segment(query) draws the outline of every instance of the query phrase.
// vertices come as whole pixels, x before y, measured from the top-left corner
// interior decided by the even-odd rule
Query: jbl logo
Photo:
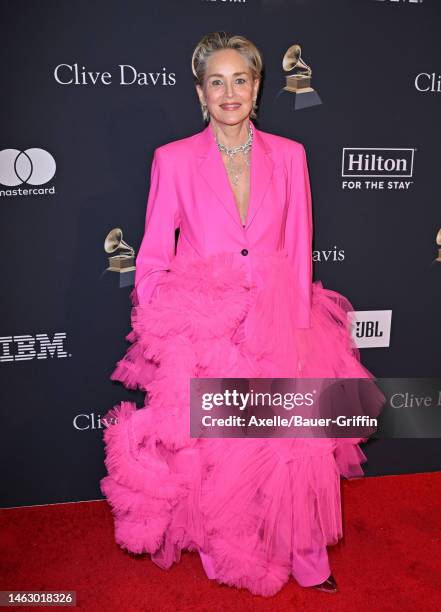
[[[353,311],[348,313],[351,325],[352,338],[357,347],[362,348],[367,348],[386,347],[390,346],[390,340],[391,322],[392,310],[379,310],[377,311]]]
[[[375,321],[360,321],[356,322],[355,329],[355,336],[358,338],[366,338],[379,337],[383,336],[383,332],[379,329],[379,320]]]

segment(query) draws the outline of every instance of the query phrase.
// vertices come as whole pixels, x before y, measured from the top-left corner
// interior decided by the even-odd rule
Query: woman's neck
[[[210,122],[211,128],[214,135],[220,143],[228,147],[232,147],[239,146],[245,143],[248,137],[249,118],[248,118],[241,123],[234,125],[229,125],[220,123],[211,119]]]

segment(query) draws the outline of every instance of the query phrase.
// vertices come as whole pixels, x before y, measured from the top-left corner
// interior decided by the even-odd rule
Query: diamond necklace
[[[234,158],[239,152],[243,152],[245,160],[247,166],[250,167],[250,152],[253,139],[253,132],[250,125],[248,125],[248,136],[247,140],[244,144],[233,147],[228,147],[220,143],[216,134],[216,140],[219,150],[224,152],[228,157],[228,165],[227,170],[233,184],[237,185],[239,177],[243,170],[243,167],[238,166],[235,163]]]

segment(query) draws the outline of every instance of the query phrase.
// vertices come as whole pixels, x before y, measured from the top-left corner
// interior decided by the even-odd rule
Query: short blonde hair
[[[225,49],[235,49],[246,59],[252,73],[254,80],[257,79],[261,80],[262,75],[263,63],[262,55],[254,43],[245,37],[240,35],[230,35],[223,31],[207,33],[198,43],[195,48],[192,56],[191,63],[195,84],[199,84],[202,87],[204,83],[207,67],[208,59],[217,51]],[[201,104],[201,108],[204,120],[208,122],[209,116],[206,106]],[[255,118],[256,114],[253,106],[250,117]]]

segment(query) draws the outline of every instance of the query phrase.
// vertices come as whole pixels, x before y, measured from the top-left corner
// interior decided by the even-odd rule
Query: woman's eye
[[[220,79],[216,79],[216,80],[211,81],[211,85],[215,87],[219,86],[217,85],[222,85],[222,81]],[[239,77],[241,78],[236,79],[236,83],[241,84],[239,85],[246,83],[246,80],[247,79]]]

